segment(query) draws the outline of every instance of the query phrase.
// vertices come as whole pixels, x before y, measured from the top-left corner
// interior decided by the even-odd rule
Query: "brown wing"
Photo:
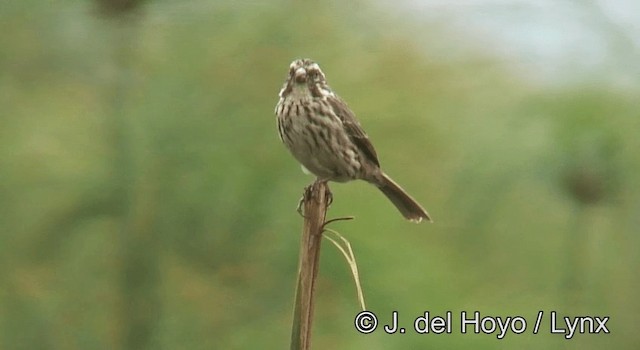
[[[334,97],[328,97],[328,101],[336,114],[341,120],[347,133],[355,144],[369,160],[378,166],[380,166],[376,152],[368,137],[357,120],[354,114],[343,100],[336,96]]]

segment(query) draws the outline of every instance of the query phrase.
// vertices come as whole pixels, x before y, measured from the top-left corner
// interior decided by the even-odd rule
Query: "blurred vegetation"
[[[525,335],[510,335],[500,342],[492,335],[358,335],[352,325],[358,306],[349,271],[338,252],[325,245],[316,310],[314,348],[524,348],[632,349],[640,342],[637,326],[639,277],[640,145],[640,86],[618,88],[601,76],[582,84],[553,87],[530,81],[502,64],[487,48],[454,59],[438,49],[444,41],[465,47],[465,37],[441,37],[439,28],[414,28],[362,3],[328,2],[324,7],[297,2],[193,2],[143,1],[135,7],[122,0],[111,11],[106,2],[65,1],[47,2],[29,1],[0,3],[0,237],[0,349],[203,349],[284,348],[288,345],[301,219],[294,210],[303,187],[313,179],[303,175],[277,138],[273,109],[290,60],[308,56],[320,62],[333,88],[348,101],[376,145],[384,168],[430,211],[436,224],[411,225],[375,190],[366,184],[332,185],[335,200],[329,216],[356,215],[356,221],[334,225],[354,246],[369,307],[386,318],[395,309],[407,320],[421,314],[480,310],[485,315],[525,317],[530,325]],[[610,335],[578,335],[571,342],[545,331],[530,335],[538,309],[568,315],[611,316]]]

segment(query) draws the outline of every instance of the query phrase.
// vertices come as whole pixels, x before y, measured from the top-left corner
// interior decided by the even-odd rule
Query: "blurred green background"
[[[501,341],[494,335],[460,334],[456,321],[452,335],[383,334],[361,335],[352,326],[359,307],[348,267],[328,241],[323,248],[313,339],[314,349],[498,349],[633,349],[639,343],[640,191],[640,93],[638,49],[624,32],[611,26],[591,27],[609,50],[596,68],[570,69],[593,58],[576,54],[558,70],[538,71],[548,64],[539,54],[516,55],[489,34],[425,8],[397,12],[387,3],[325,1],[324,5],[293,1],[50,1],[0,2],[0,326],[0,349],[279,349],[288,348],[301,221],[294,209],[305,185],[311,182],[278,140],[273,110],[289,64],[294,58],[311,57],[320,63],[333,89],[351,105],[376,146],[384,169],[428,209],[436,223],[416,225],[404,221],[380,193],[366,183],[335,184],[329,217],[356,215],[356,220],[332,225],[353,243],[368,307],[388,323],[391,311],[398,310],[403,327],[427,310],[436,314],[480,311],[484,315],[525,317],[529,326],[524,335],[509,334]],[[577,335],[571,341],[549,332],[549,311],[565,316],[610,316],[609,335]],[[501,17],[517,16],[504,33],[519,33],[518,9],[505,5]],[[538,310],[547,312],[539,335],[531,334]],[[487,14],[479,4],[465,19]]]

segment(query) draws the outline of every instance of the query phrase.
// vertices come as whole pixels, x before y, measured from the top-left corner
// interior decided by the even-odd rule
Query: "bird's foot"
[[[301,217],[305,218],[304,211],[304,203],[306,199],[311,198],[313,191],[314,187],[322,183],[326,184],[329,180],[323,180],[317,179],[313,183],[309,185],[304,188],[303,194],[298,203],[296,210]],[[332,204],[333,200],[333,195],[328,185],[325,188],[325,199],[328,208]]]

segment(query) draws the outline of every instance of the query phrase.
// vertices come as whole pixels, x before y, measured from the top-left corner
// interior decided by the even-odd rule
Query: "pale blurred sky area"
[[[520,73],[546,83],[605,82],[620,87],[629,86],[640,87],[640,0],[416,0],[379,0],[380,7],[386,11],[422,25],[438,24],[446,30],[445,39],[458,38],[470,42],[474,47],[495,53]],[[459,44],[446,42],[441,45],[443,50],[454,50]]]

